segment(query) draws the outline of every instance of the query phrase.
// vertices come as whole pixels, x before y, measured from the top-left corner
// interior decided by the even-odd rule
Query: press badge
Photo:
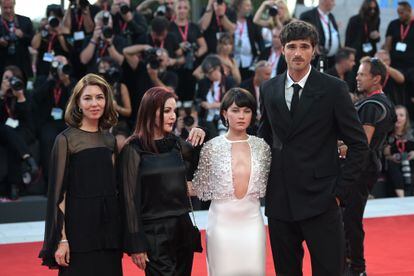
[[[49,52],[45,52],[43,57],[43,61],[48,62],[52,62],[54,58],[54,54]]]
[[[75,41],[83,40],[85,37],[85,33],[82,31],[77,31],[79,32],[74,32],[74,33],[73,37]]]
[[[405,52],[407,47],[407,44],[402,42],[397,42],[396,45],[395,49],[396,51]]]
[[[52,108],[51,115],[52,116],[54,120],[61,120],[63,117],[63,110],[60,108]]]
[[[366,53],[370,53],[373,49],[372,44],[370,43],[364,43],[362,46],[363,52]]]
[[[17,128],[19,125],[19,121],[17,119],[9,118],[6,121],[5,125],[6,125],[12,128]]]

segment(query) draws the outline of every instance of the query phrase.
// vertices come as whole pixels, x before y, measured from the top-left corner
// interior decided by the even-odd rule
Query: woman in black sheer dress
[[[45,233],[44,243],[40,256],[43,260],[43,264],[53,268],[59,268],[59,276],[99,276],[105,275],[118,276],[122,275],[121,224],[121,219],[119,211],[114,163],[114,157],[116,150],[116,140],[107,130],[116,124],[117,119],[113,104],[112,93],[108,84],[104,79],[96,75],[88,74],[79,81],[74,88],[65,113],[65,120],[69,127],[57,136],[52,150]]]
[[[190,180],[197,165],[198,154],[194,151],[191,144],[171,134],[176,120],[176,95],[166,89],[159,86],[148,90],[141,101],[135,132],[128,140],[120,154],[118,166],[122,218],[124,225],[124,251],[130,255],[134,263],[148,275],[177,276],[191,276],[193,258],[192,229],[192,223],[189,216],[189,202],[186,179]],[[195,128],[190,133],[189,139],[193,145],[197,145],[203,141],[205,133],[201,129]]]

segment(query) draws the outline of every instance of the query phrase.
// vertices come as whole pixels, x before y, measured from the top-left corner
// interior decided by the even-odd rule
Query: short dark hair
[[[156,16],[153,20],[151,26],[152,26],[152,30],[155,34],[160,35],[165,31],[168,31],[168,29],[170,22],[163,16]]]
[[[219,67],[222,65],[221,60],[219,56],[215,54],[210,54],[204,59],[201,65],[201,68],[204,74],[207,74],[211,69]]]
[[[338,63],[349,58],[351,55],[352,54],[356,55],[356,50],[352,48],[348,47],[342,47],[344,48],[340,48],[335,56],[335,62]]]
[[[280,37],[282,45],[285,46],[288,42],[296,40],[309,40],[313,47],[317,45],[319,41],[318,33],[314,26],[306,22],[299,20],[290,23],[284,26],[280,34]]]
[[[411,10],[411,8],[412,8],[410,3],[407,1],[400,1],[399,3],[398,1],[398,6],[403,6],[401,7],[407,8]]]
[[[373,58],[366,56],[368,57],[363,57],[360,61],[361,65],[363,63],[370,64],[370,74],[374,76],[381,76],[381,85],[383,85],[386,78],[387,73],[387,69],[385,64],[379,59],[375,57]]]
[[[228,110],[230,106],[234,103],[239,107],[246,107],[252,110],[252,119],[251,124],[253,124],[255,120],[257,113],[257,103],[255,99],[252,94],[248,91],[244,89],[240,88],[231,88],[231,89],[227,91],[222,99],[220,109],[220,116],[222,121],[225,126],[227,124],[223,115],[223,112]]]

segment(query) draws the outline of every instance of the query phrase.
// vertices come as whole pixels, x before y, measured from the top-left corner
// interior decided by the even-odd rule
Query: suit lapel
[[[288,128],[290,124],[291,126],[292,120],[291,115],[286,103],[285,94],[285,86],[286,76],[286,72],[282,75],[281,75],[274,80],[276,80],[274,84],[273,91],[275,95],[276,104],[277,108],[278,109],[285,126]]]

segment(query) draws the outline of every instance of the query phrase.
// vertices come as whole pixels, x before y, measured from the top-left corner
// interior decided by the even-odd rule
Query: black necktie
[[[302,87],[298,84],[297,85],[296,83],[292,85],[293,89],[293,95],[291,103],[290,112],[292,117],[293,117],[298,105],[299,101],[299,92]]]

